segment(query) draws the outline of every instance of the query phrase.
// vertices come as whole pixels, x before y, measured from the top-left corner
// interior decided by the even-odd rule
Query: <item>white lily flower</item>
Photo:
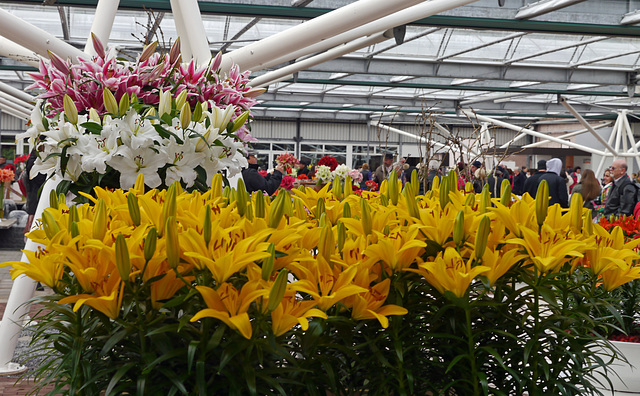
[[[78,154],[82,155],[82,162],[81,166],[83,171],[88,172],[92,172],[96,171],[102,174],[106,173],[107,168],[107,164],[112,158],[112,157],[120,152],[122,146],[118,145],[118,134],[112,128],[107,128],[102,131],[101,135],[83,135],[78,139],[76,147],[69,150],[70,154]]]
[[[158,142],[162,139],[151,122],[138,114],[131,108],[123,119],[110,120],[105,119],[105,124],[103,130],[118,130],[123,144],[133,149],[146,148],[153,146],[154,142]]]
[[[76,126],[64,120],[64,115],[62,112],[57,126],[49,129],[48,131],[42,132],[42,135],[46,136],[56,142],[58,146],[62,147],[66,146],[70,146],[74,144],[77,139],[82,133],[85,130],[82,127],[76,128]]]
[[[125,190],[134,186],[138,174],[143,173],[146,185],[152,188],[160,186],[162,182],[158,174],[158,170],[166,164],[166,153],[162,151],[158,152],[151,148],[141,148],[134,151],[130,148],[125,146],[106,164],[120,172],[120,187]],[[163,150],[163,148],[156,146],[155,150]]]
[[[166,147],[167,157],[167,163],[170,164],[166,173],[165,184],[169,185],[175,181],[184,181],[187,187],[191,187],[194,183],[197,177],[195,169],[204,159],[204,153],[195,153],[195,146],[191,139],[185,139],[184,144],[178,144],[173,136],[169,139],[164,139],[162,145]]]
[[[232,105],[227,106],[226,109],[223,110],[218,107],[213,105],[210,112],[205,113],[209,116],[212,125],[222,131],[225,130],[235,112],[236,107]]]

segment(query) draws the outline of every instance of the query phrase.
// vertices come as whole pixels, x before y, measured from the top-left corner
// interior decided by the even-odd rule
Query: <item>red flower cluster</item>
[[[613,341],[628,342],[636,343],[640,343],[640,335],[630,335],[620,334],[616,334],[609,337],[609,340]]]
[[[9,182],[14,180],[15,175],[13,171],[14,170],[8,169],[7,170],[8,166],[4,168],[6,169],[0,169],[0,182]]]
[[[261,176],[266,177],[268,174],[268,172],[263,170],[259,170],[261,171],[258,171]]]
[[[372,180],[368,180],[370,181],[366,181],[365,183],[369,190],[370,191],[377,191],[379,187],[378,183]]]
[[[640,237],[640,219],[636,219],[632,216],[621,216],[610,221],[607,217],[600,217],[599,224],[608,231],[611,231],[614,227],[619,226],[622,230],[627,238],[634,239]]]
[[[297,179],[302,180],[307,180],[309,179],[307,175],[303,174],[301,174],[297,176]]]
[[[297,158],[291,154],[287,153],[279,155],[276,159],[276,162],[286,167],[292,167],[298,164],[299,162]]]
[[[17,164],[25,162],[29,157],[29,155],[28,154],[24,154],[26,155],[19,156],[14,159],[14,164]]]
[[[284,175],[282,179],[280,187],[285,189],[290,190],[294,187],[293,186],[295,179],[294,177],[288,175]]]
[[[324,156],[318,161],[318,165],[324,165],[329,167],[332,172],[334,171],[339,164],[335,157],[331,156]]]

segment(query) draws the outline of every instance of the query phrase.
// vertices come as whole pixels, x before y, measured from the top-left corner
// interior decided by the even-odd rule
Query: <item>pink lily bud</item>
[[[217,72],[220,67],[222,60],[222,52],[218,52],[218,53],[213,60],[211,66],[211,70]]]
[[[268,89],[264,88],[252,88],[244,93],[244,96],[247,97],[251,98],[256,97],[264,93]]]
[[[51,63],[54,67],[62,72],[62,73],[67,74],[69,73],[69,68],[66,61],[62,59],[62,58],[52,52],[48,50],[48,54],[51,61]]]
[[[98,37],[92,32],[91,31],[91,36],[94,50],[99,58],[104,59],[106,55],[105,51],[104,46]]]
[[[180,42],[180,38],[178,37],[172,46],[172,47],[170,51],[170,64],[173,64],[172,65],[178,60],[181,53]]]
[[[143,62],[149,59],[151,56],[155,51],[159,42],[155,41],[154,42],[146,46],[143,51],[141,55],[140,54],[139,62]]]

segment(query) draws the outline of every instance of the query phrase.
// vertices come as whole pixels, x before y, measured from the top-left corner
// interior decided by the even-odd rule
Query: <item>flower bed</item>
[[[53,196],[39,228],[28,235],[47,249],[26,253],[32,264],[14,262],[13,277],[23,273],[52,287],[56,294],[40,300],[52,310],[37,327],[36,336],[48,343],[42,377],[76,394],[120,393],[247,394],[351,394],[365,390],[383,394],[421,394],[448,391],[472,396],[497,391],[506,394],[558,394],[567,389],[593,390],[591,374],[605,363],[593,350],[609,322],[590,313],[608,309],[612,289],[640,276],[635,264],[639,258],[631,245],[618,246],[619,228],[610,232],[591,222],[590,214],[576,198],[568,211],[548,204],[548,198],[516,200],[505,190],[501,200],[491,199],[487,189],[477,195],[458,190],[454,172],[425,195],[416,197],[416,186],[392,178],[380,186],[380,193],[362,191],[362,198],[336,183],[317,191],[307,188],[281,191],[272,202],[262,194],[248,195],[240,182],[238,190],[223,188],[221,176],[215,176],[210,191],[187,193],[174,183],[168,191],[145,191],[141,177],[130,191],[96,189],[93,205],[71,206]]]

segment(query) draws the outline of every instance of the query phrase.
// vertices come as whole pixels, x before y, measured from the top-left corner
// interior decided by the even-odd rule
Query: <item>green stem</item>
[[[473,336],[471,320],[471,311],[469,306],[465,307],[466,325],[468,353],[471,370],[471,382],[473,386],[473,395],[479,395],[480,393],[478,378],[478,374],[476,365],[474,336]]]

